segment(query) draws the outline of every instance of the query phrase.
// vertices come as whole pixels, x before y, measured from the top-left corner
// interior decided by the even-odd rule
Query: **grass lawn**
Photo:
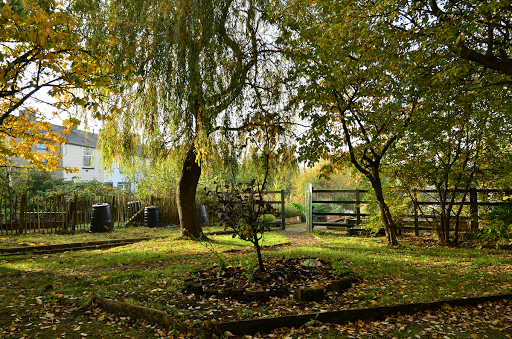
[[[152,236],[160,238],[110,249],[0,258],[0,338],[69,338],[172,337],[171,331],[120,315],[108,314],[91,304],[92,296],[100,296],[164,310],[179,320],[186,321],[192,326],[201,326],[205,320],[247,319],[265,316],[293,314],[331,309],[328,303],[293,303],[270,299],[269,303],[241,304],[227,300],[189,300],[187,309],[175,307],[177,298],[187,298],[180,293],[184,278],[197,269],[213,267],[221,258],[234,266],[255,256],[250,244],[227,235],[212,235],[214,242],[209,245],[181,239],[177,229],[152,229],[140,228],[116,229],[114,233],[65,235],[29,235],[0,237],[0,247],[91,241]],[[319,231],[309,234],[277,230],[266,235],[264,243],[268,247],[264,252],[265,259],[286,258],[319,258],[329,261],[340,270],[350,269],[360,277],[360,283],[337,297],[336,308],[369,307],[507,293],[512,293],[512,254],[508,250],[437,247],[431,241],[412,237],[400,239],[400,246],[390,249],[383,238],[348,237],[333,232]],[[348,338],[352,337],[443,338],[509,338],[512,331],[512,302],[506,301],[472,308],[448,309],[406,317],[395,316],[380,322],[367,321],[348,325],[321,324],[313,322],[299,329],[280,329],[268,335],[295,338],[299,337]]]

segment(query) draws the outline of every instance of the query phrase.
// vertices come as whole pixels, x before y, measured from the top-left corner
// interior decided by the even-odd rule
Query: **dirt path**
[[[279,230],[278,232],[290,238],[292,243],[289,247],[294,247],[313,246],[317,245],[322,242],[312,234],[307,232],[305,223],[298,223],[296,224],[287,224],[285,230]]]

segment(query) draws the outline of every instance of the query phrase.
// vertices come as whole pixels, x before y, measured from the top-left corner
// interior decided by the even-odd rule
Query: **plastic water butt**
[[[105,232],[109,232],[113,231],[114,227],[113,226],[111,213],[110,208],[108,203],[100,203],[98,204],[94,204],[92,208],[92,215],[91,219],[90,232],[93,233]]]
[[[145,208],[144,213],[144,226],[149,227],[161,227],[162,225],[158,206],[149,206]]]

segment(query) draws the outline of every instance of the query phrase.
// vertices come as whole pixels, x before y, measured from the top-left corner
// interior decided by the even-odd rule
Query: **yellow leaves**
[[[45,122],[40,121],[35,118],[30,121],[26,115],[18,117],[11,116],[6,119],[0,128],[0,132],[9,133],[2,139],[0,139],[0,154],[4,156],[0,158],[0,165],[5,166],[10,166],[19,165],[20,159],[24,159],[29,165],[23,165],[26,169],[31,168],[48,171],[51,171],[59,168],[59,161],[61,157],[58,153],[59,149],[59,144],[65,139],[60,135],[50,131],[50,124]],[[37,144],[44,145],[44,148],[37,149]]]

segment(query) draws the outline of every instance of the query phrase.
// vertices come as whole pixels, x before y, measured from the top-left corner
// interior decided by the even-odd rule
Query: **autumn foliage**
[[[0,166],[13,165],[10,159],[17,157],[24,158],[34,168],[48,170],[58,169],[58,145],[65,142],[64,136],[51,132],[49,123],[43,121],[42,116],[35,120],[19,113],[22,109],[37,110],[33,108],[37,103],[50,103],[56,110],[54,114],[66,112],[72,107],[96,108],[97,104],[89,90],[97,86],[106,86],[109,82],[108,78],[102,74],[107,68],[103,66],[99,51],[86,42],[79,30],[82,25],[65,4],[54,0],[10,0],[0,3],[0,90]],[[41,154],[35,150],[37,143],[46,145],[47,152]],[[64,124],[68,126],[80,123],[77,119],[71,118]]]

